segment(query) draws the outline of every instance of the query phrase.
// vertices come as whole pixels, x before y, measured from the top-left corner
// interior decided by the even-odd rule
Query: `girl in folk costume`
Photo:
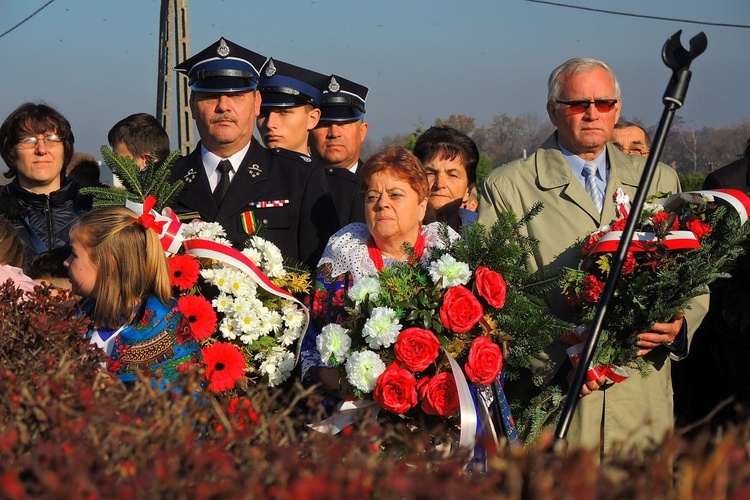
[[[188,322],[172,296],[167,260],[159,240],[157,224],[148,212],[140,216],[125,207],[106,207],[84,214],[71,229],[72,253],[65,263],[74,292],[86,297],[84,310],[93,319],[93,326],[89,332],[91,341],[101,347],[110,359],[107,364],[108,369],[125,383],[136,379],[136,373],[142,372],[157,378],[159,369],[163,380],[173,381],[181,369],[200,361],[200,348],[193,336]]]

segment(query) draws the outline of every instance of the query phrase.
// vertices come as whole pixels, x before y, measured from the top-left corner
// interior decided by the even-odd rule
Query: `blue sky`
[[[196,53],[222,36],[262,54],[327,74],[336,73],[370,87],[367,118],[372,139],[408,132],[457,112],[476,117],[478,125],[488,125],[496,114],[545,113],[546,79],[553,68],[570,57],[583,56],[604,60],[614,68],[623,88],[623,117],[638,117],[650,126],[658,121],[663,108],[661,99],[671,72],[661,63],[661,50],[666,38],[681,28],[683,44],[702,30],[708,37],[708,50],[692,65],[693,75],[685,106],[677,113],[699,126],[723,126],[750,117],[748,86],[750,79],[750,29],[719,27],[611,15],[514,0],[419,1],[399,0],[300,1],[190,0],[191,53]],[[71,122],[76,138],[76,150],[97,154],[112,124],[135,111],[155,113],[157,60],[160,2],[156,0],[56,0],[22,26],[0,38],[0,96],[0,120],[23,102],[42,100],[58,108]],[[750,24],[749,0],[556,0],[562,3],[639,14],[721,23]],[[0,34],[45,4],[47,0],[0,0]]]

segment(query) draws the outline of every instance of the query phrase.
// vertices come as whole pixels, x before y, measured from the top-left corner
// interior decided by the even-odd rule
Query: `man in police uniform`
[[[333,74],[329,79],[323,93],[320,122],[311,135],[311,148],[313,156],[318,159],[325,168],[329,187],[331,191],[339,218],[339,222],[342,226],[352,222],[364,222],[364,204],[360,189],[360,176],[357,170],[361,164],[360,153],[369,125],[364,121],[365,103],[368,92],[368,88]]]
[[[191,89],[190,108],[201,138],[200,145],[194,152],[178,161],[173,172],[173,180],[183,180],[185,185],[173,207],[177,213],[221,223],[234,246],[242,248],[248,237],[256,232],[277,245],[285,257],[296,259],[315,267],[329,236],[338,229],[334,208],[323,170],[302,158],[300,154],[278,149],[270,150],[263,148],[253,137],[255,120],[260,111],[261,97],[257,91],[259,73],[257,69],[262,66],[266,58],[223,38],[174,68],[187,75]]]
[[[260,114],[257,121],[260,134],[267,148],[282,148],[308,155],[308,134],[318,123],[321,113],[319,107],[323,95],[321,90],[327,80],[326,76],[270,57],[260,71],[259,89],[262,99]]]

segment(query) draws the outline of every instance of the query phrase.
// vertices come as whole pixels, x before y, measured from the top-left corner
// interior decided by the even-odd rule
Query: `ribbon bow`
[[[138,217],[137,222],[143,227],[147,229],[152,227],[160,236],[163,231],[165,223],[164,221],[157,221],[155,216],[151,212],[157,201],[153,195],[148,195],[144,201],[142,214]]]

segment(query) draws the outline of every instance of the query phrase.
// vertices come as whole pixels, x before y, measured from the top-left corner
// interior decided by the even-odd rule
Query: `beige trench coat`
[[[479,210],[479,222],[489,227],[495,222],[499,213],[510,209],[519,217],[538,201],[543,201],[543,211],[527,225],[526,232],[540,242],[539,250],[529,262],[529,270],[533,272],[541,268],[577,267],[579,254],[568,250],[579,238],[585,237],[617,217],[613,194],[620,187],[633,200],[645,165],[645,158],[625,154],[608,142],[607,149],[610,170],[601,217],[596,211],[595,205],[581,184],[573,175],[557,144],[555,133],[530,157],[512,162],[493,170],[484,181]],[[673,427],[673,399],[669,352],[660,347],[650,354],[657,369],[648,378],[635,375],[618,384],[607,384],[604,388],[580,400],[567,437],[571,446],[600,447],[603,453],[611,451],[617,442],[639,447],[661,440]],[[559,342],[541,355],[535,372],[550,380],[566,361],[565,346]],[[681,191],[676,171],[666,165],[659,163],[648,193]],[[693,301],[692,308],[685,312],[688,329],[688,342],[705,314],[708,304],[708,296],[702,296]],[[548,295],[549,309],[560,318],[570,319],[571,311],[558,290]]]

